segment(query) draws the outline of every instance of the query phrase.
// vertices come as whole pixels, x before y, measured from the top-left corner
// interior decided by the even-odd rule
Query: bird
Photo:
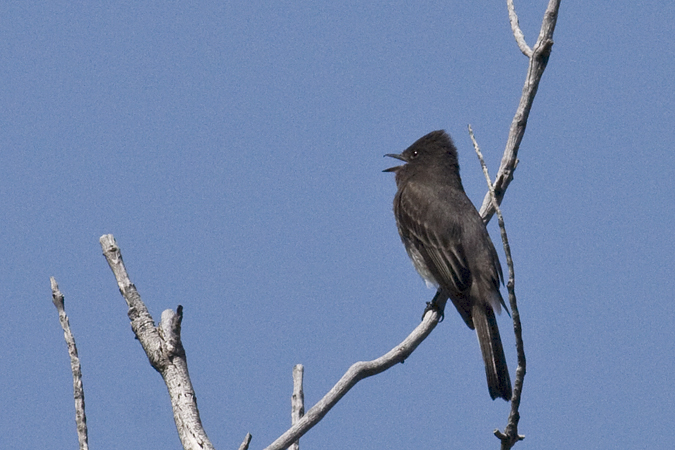
[[[429,307],[442,309],[449,298],[467,326],[476,331],[484,363],[489,393],[492,399],[501,398],[507,401],[511,400],[512,390],[507,364],[495,315],[503,307],[508,311],[500,292],[503,276],[500,261],[482,218],[464,191],[459,172],[457,150],[449,135],[443,130],[436,130],[422,137],[400,154],[385,154],[406,163],[383,171],[394,173],[397,187],[393,208],[399,235],[415,268],[427,284],[438,289]]]

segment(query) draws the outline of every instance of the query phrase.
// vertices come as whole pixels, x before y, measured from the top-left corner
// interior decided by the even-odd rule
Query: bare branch
[[[50,277],[50,281],[54,306],[57,308],[60,323],[64,332],[64,337],[67,345],[70,358],[72,375],[73,375],[73,391],[75,403],[75,413],[76,425],[80,450],[88,450],[88,433],[86,421],[84,393],[82,379],[81,366],[74,337],[71,332],[68,317],[65,312],[64,297],[60,290],[54,277]]]
[[[194,391],[189,376],[185,352],[180,338],[182,315],[182,306],[178,305],[177,311],[167,310],[162,313],[160,325],[156,328],[152,318],[135,287],[130,280],[123,262],[121,252],[113,236],[104,234],[100,239],[103,252],[115,276],[121,293],[125,299],[129,308],[128,313],[133,331],[144,349],[152,366],[161,374],[168,389],[172,405],[176,425],[181,442],[185,450],[214,449],[203,428],[199,415]]]
[[[304,396],[303,385],[304,367],[300,363],[294,366],[292,374],[293,376],[292,412],[292,425],[296,424],[304,415]],[[299,441],[295,441],[289,448],[291,450],[299,450]]]
[[[248,450],[252,437],[253,436],[249,433],[247,433],[244,440],[241,445],[240,444],[239,450]]]
[[[353,387],[361,380],[380,373],[399,363],[403,362],[431,332],[439,322],[440,314],[435,310],[429,310],[425,315],[421,324],[417,326],[409,336],[401,343],[384,355],[372,361],[354,363],[333,388],[314,406],[308,411],[306,415],[269,446],[265,450],[284,450],[292,443],[296,441],[323,418],[330,409]],[[441,312],[445,306],[445,302],[437,302]]]
[[[523,138],[529,115],[541,78],[548,62],[553,44],[552,38],[557,18],[560,0],[550,0],[543,20],[539,36],[531,55],[526,78],[518,108],[512,121],[506,146],[496,178],[493,184],[497,203],[501,204],[506,190],[511,181],[518,162],[518,150]],[[486,223],[490,220],[495,211],[491,199],[491,194],[487,193],[483,201],[480,212]]]
[[[502,442],[501,449],[506,450],[511,449],[518,441],[523,440],[524,436],[518,434],[519,408],[526,369],[526,361],[522,336],[522,330],[515,292],[515,277],[513,260],[502,214],[496,199],[486,164],[470,125],[469,126],[469,133],[482,167],[497,216],[508,267],[509,275],[507,286],[512,315],[516,345],[518,363],[516,371],[516,376],[511,404],[511,409],[505,433],[495,430],[495,434]]]
[[[507,0],[507,4],[510,22],[513,34],[516,41],[522,53],[529,58],[532,56],[532,49],[530,49],[525,40],[524,36],[520,27],[518,17],[516,13],[514,4],[512,0]]]

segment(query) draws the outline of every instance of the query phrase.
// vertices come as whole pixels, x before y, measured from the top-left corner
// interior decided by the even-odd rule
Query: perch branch
[[[429,310],[425,315],[422,321],[404,341],[382,356],[372,361],[362,361],[354,363],[331,390],[296,423],[269,446],[265,450],[283,450],[296,441],[323,418],[327,413],[345,394],[361,380],[380,373],[399,363],[403,362],[431,332],[438,323],[441,314],[435,310]],[[440,310],[444,310],[445,302],[437,302]]]

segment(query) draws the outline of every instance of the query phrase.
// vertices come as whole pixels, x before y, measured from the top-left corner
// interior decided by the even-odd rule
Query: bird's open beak
[[[391,157],[402,161],[407,162],[405,158],[402,155],[398,154],[386,154],[383,156],[387,157]],[[403,166],[396,166],[383,170],[383,172],[395,172]]]

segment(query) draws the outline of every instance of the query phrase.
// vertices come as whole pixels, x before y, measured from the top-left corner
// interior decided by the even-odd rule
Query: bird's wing
[[[440,287],[445,290],[451,299],[469,327],[473,328],[471,317],[471,307],[467,295],[471,285],[471,275],[461,237],[462,231],[459,221],[453,217],[446,204],[435,204],[428,199],[439,198],[426,191],[427,187],[416,183],[409,183],[400,193],[396,206],[398,210],[396,214],[399,220],[399,231],[403,237],[407,238],[423,258],[429,271]]]

